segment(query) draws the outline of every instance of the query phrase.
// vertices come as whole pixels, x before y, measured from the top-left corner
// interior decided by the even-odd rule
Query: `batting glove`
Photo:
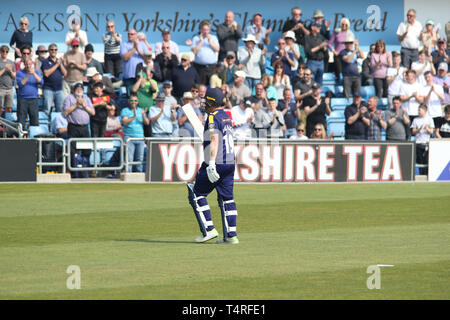
[[[214,183],[218,181],[220,177],[216,170],[216,166],[215,161],[210,161],[208,166],[206,169],[209,181],[212,183]]]

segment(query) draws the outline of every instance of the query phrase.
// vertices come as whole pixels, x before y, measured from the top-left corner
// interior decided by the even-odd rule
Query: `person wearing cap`
[[[295,7],[291,9],[291,14],[292,18],[286,21],[283,26],[282,29],[282,33],[284,38],[286,32],[289,31],[293,31],[295,34],[296,38],[296,42],[300,45],[304,46],[305,44],[305,37],[310,34],[310,32],[306,27],[305,22],[301,21],[302,12],[300,8],[296,7]]]
[[[152,107],[155,103],[155,99],[159,91],[159,88],[156,80],[152,79],[154,75],[152,67],[147,67],[149,68],[144,69],[137,74],[137,80],[134,85],[130,87],[130,91],[137,95],[139,102],[138,106],[144,110]]]
[[[339,57],[340,52],[345,49],[345,41],[349,35],[353,35],[353,33],[350,29],[350,23],[349,19],[344,17],[340,21],[339,27],[341,27],[334,30],[328,43],[329,50],[333,53],[334,59],[334,67],[335,79],[339,81],[342,70],[341,61]]]
[[[172,75],[172,71],[179,63],[179,61],[177,55],[173,54],[171,51],[170,43],[168,42],[162,42],[161,46],[162,50],[162,52],[156,55],[155,61],[159,66],[161,70],[161,79],[162,81],[171,80]]]
[[[176,56],[179,61],[180,59],[180,54],[178,45],[175,41],[171,40],[171,33],[170,29],[166,28],[164,29],[163,29],[161,33],[162,37],[162,41],[156,43],[155,46],[154,51],[156,56],[157,56],[163,52],[163,46],[164,44],[168,44],[170,49],[171,54]]]
[[[435,24],[433,20],[430,19],[425,22],[425,29],[422,30],[422,42],[424,47],[423,49],[427,51],[429,56],[430,54],[431,56],[432,51],[436,49],[437,41],[438,41],[439,29],[436,30],[436,33],[434,30]]]
[[[52,110],[52,105],[54,105],[53,111],[57,112],[61,112],[63,102],[64,98],[63,83],[63,79],[67,72],[62,59],[57,57],[58,48],[56,44],[53,43],[48,46],[49,57],[43,61],[41,67],[43,74],[44,85],[43,86],[44,107],[44,111],[49,117]]]
[[[80,51],[83,52],[85,47],[88,43],[88,39],[86,31],[82,30],[81,29],[81,25],[79,20],[75,19],[73,19],[71,25],[71,29],[66,33],[65,42],[67,46],[67,51],[70,51],[72,46],[72,42],[74,39],[78,40],[80,48]]]
[[[173,87],[173,93],[174,97],[180,100],[185,91],[190,91],[193,84],[200,83],[200,78],[195,68],[190,63],[191,59],[191,55],[188,53],[184,53],[181,57],[181,63],[176,67],[172,71],[172,78],[171,76]]]
[[[95,110],[95,115],[91,116],[90,123],[91,137],[104,137],[106,132],[106,126],[108,114],[108,111],[113,109],[114,102],[111,96],[104,93],[103,88],[103,84],[100,82],[98,82],[93,85],[93,95],[91,98],[92,104]]]
[[[416,20],[416,11],[413,9],[409,9],[407,12],[407,21],[400,23],[397,29],[398,40],[401,44],[401,48],[402,62],[403,66],[409,69],[412,63],[413,62],[418,60],[419,49],[421,45],[422,35],[422,24]]]
[[[84,51],[86,59],[87,67],[87,69],[92,67],[94,67],[100,75],[103,75],[103,69],[102,65],[99,61],[94,58],[93,59],[94,48],[92,44],[87,44]],[[84,73],[85,76],[87,71],[87,70]]]
[[[173,89],[172,82],[168,80],[166,80],[165,82],[164,80],[162,87],[163,87],[163,91],[165,95],[165,107],[170,107],[171,111],[176,113],[178,107],[179,108],[180,106],[177,100],[172,94]],[[177,123],[174,127],[178,127]]]
[[[331,34],[330,27],[332,21],[331,19],[327,21],[324,19],[324,15],[322,11],[320,9],[316,9],[313,14],[312,20],[321,26],[320,31],[319,33],[329,42],[331,38]],[[324,72],[328,72],[329,66],[328,68],[329,60],[328,58],[324,59]],[[311,32],[311,23],[308,27],[308,28]]]
[[[243,39],[245,44],[245,48],[241,48],[238,53],[239,69],[244,71],[246,75],[245,83],[250,90],[253,91],[257,83],[260,82],[261,76],[261,70],[265,65],[266,61],[265,57],[266,47],[262,50],[256,46],[256,40],[253,35],[249,35]]]
[[[305,37],[305,51],[307,58],[307,67],[311,69],[314,75],[314,81],[321,85],[323,77],[324,69],[324,60],[328,58],[328,44],[325,38],[320,34],[320,30],[321,26],[316,22],[311,23],[311,33]]]
[[[145,144],[143,140],[128,140],[131,138],[144,138],[144,125],[150,125],[150,121],[147,115],[148,108],[145,110],[138,106],[139,101],[137,95],[131,91],[128,101],[128,106],[121,110],[121,117],[122,121],[124,138],[128,149],[128,162],[144,162]],[[144,172],[144,165],[138,164],[140,165],[129,165],[128,172]]]
[[[284,39],[286,43],[286,48],[288,53],[291,52],[294,56],[295,60],[295,65],[291,66],[292,74],[291,76],[294,77],[294,74],[298,67],[299,63],[304,63],[306,60],[305,51],[304,53],[304,48],[298,45],[295,41],[296,40],[295,35],[293,31],[289,31],[285,33]]]
[[[173,129],[173,122],[176,122],[176,104],[168,105],[167,106],[165,102],[166,98],[164,92],[159,92],[156,98],[156,106],[151,107],[149,113],[149,118],[151,123],[152,129],[152,137],[168,138],[172,137]]]
[[[83,73],[87,68],[87,64],[85,55],[79,51],[80,41],[74,38],[71,43],[71,50],[66,52],[63,57],[63,62],[67,72],[64,78],[63,85],[63,90],[66,98],[71,92],[71,88],[74,84],[83,82]]]
[[[177,135],[181,137],[192,137],[196,136],[195,131],[190,121],[187,117],[182,107],[177,107],[176,112],[177,120],[179,129]],[[182,106],[189,104],[192,106],[193,96],[191,92],[188,91],[183,94],[182,101]],[[194,112],[203,124],[203,117],[200,108],[193,107]]]
[[[30,126],[39,126],[38,103],[38,85],[43,85],[43,79],[41,73],[36,69],[32,60],[27,58],[25,61],[25,68],[16,72],[16,82],[18,87],[17,92],[17,118],[19,123],[22,124],[22,128],[25,130],[27,115],[29,118],[29,122]]]
[[[236,231],[237,210],[234,198],[233,189],[234,183],[235,161],[232,120],[224,110],[224,103],[225,97],[221,90],[217,88],[207,90],[205,104],[205,110],[208,116],[204,126],[203,146],[204,156],[204,160],[196,176],[195,184],[190,183],[187,185],[189,194],[188,198],[197,219],[202,234],[193,241],[198,243],[202,243],[217,237],[219,234],[215,228],[212,220],[210,208],[208,204],[207,197],[215,188],[218,195],[218,203],[221,210],[223,225],[223,238],[217,241],[217,243],[228,244],[239,244]]]
[[[449,90],[450,86],[450,76],[448,76],[448,64],[444,62],[441,62],[438,67],[437,75],[433,78],[434,83],[442,86],[444,90],[444,94],[445,98],[444,99],[443,104],[449,104],[450,102],[450,94]]]
[[[103,92],[106,94],[113,96],[115,95],[114,91],[114,87],[112,81],[109,77],[105,76],[103,76],[99,73],[95,67],[91,67],[87,69],[86,74],[88,84],[87,95],[92,98],[94,90],[94,85],[97,83],[101,83],[103,86]]]
[[[90,99],[84,94],[83,83],[77,83],[72,86],[71,94],[64,99],[62,110],[68,122],[68,138],[86,138],[90,137],[89,127],[90,117],[95,115],[95,110]],[[75,167],[76,154],[77,150],[75,141],[69,147],[71,151],[71,161],[72,167]],[[85,164],[87,163],[90,155],[90,149],[84,149],[81,154]],[[72,176],[74,177],[78,177],[77,173],[73,171]]]
[[[252,35],[255,37],[256,41],[256,45],[262,50],[268,45],[270,44],[270,34],[272,30],[273,29],[264,27],[262,21],[263,23],[262,15],[259,13],[255,13],[251,21],[252,23],[251,25],[247,26],[246,31],[246,36]]]
[[[252,102],[248,99],[242,99],[239,104],[232,107],[231,111],[234,124],[234,135],[236,139],[243,139],[251,137],[251,124],[254,118],[254,112],[252,108]]]
[[[221,67],[219,69],[218,74],[224,84],[226,84],[230,86],[233,84],[234,80],[234,75],[237,70],[238,70],[238,66],[236,63],[236,55],[233,51],[229,51],[226,56]]]
[[[140,72],[141,73],[142,72],[146,73],[148,69],[153,71],[153,79],[158,82],[162,82],[164,81],[162,75],[161,69],[159,63],[155,60],[155,56],[153,52],[146,50],[144,53],[144,61],[137,64],[136,69],[136,77],[138,77]]]
[[[326,130],[327,126],[326,116],[330,115],[331,111],[330,102],[330,98],[321,96],[322,90],[320,86],[315,82],[312,86],[312,94],[308,96],[303,99],[302,107],[304,110],[307,117],[306,122],[306,134],[309,138],[314,130],[314,126],[318,123],[322,123]]]
[[[200,24],[199,28],[200,34],[193,37],[192,42],[191,49],[195,56],[193,63],[199,75],[200,79],[200,83],[207,85],[209,84],[209,78],[214,72],[217,61],[217,52],[219,52],[220,48],[219,42],[216,36],[210,34],[210,30],[211,24],[209,20],[203,20]]]
[[[233,51],[236,55],[238,50],[238,45],[239,39],[241,39],[243,35],[242,29],[237,23],[234,18],[234,13],[231,11],[227,11],[225,15],[225,21],[217,27],[217,37],[219,41],[220,48],[219,53],[219,58],[218,56],[219,61],[223,60],[226,56],[228,51]]]
[[[438,69],[438,66],[442,63],[446,63],[449,67],[450,65],[450,49],[446,49],[446,43],[445,39],[442,38],[437,41],[437,49],[432,52],[431,54],[432,60],[436,70]]]
[[[353,103],[346,107],[344,112],[345,118],[345,140],[367,140],[368,136],[368,129],[370,125],[370,116],[366,104],[362,100],[361,93],[358,91],[353,94]]]
[[[116,31],[116,26],[114,20],[108,20],[106,24],[106,33],[102,34],[102,38],[104,45],[104,68],[105,73],[113,74],[117,79],[122,71],[122,63],[120,55],[120,47],[122,40],[122,35]]]
[[[242,99],[251,95],[251,91],[250,90],[245,83],[246,74],[245,72],[241,70],[237,70],[235,73],[234,82],[232,86],[230,88],[231,93],[230,102],[231,102],[233,106],[239,104]]]
[[[130,29],[128,32],[128,41],[121,43],[120,53],[122,60],[122,68],[123,84],[127,89],[131,86],[135,84],[137,75],[136,74],[136,66],[144,61],[144,55],[147,50],[146,44],[138,40],[137,31],[134,29]]]
[[[344,94],[347,99],[349,99],[351,91],[353,93],[360,90],[361,86],[361,79],[358,67],[357,58],[363,58],[364,54],[359,46],[359,42],[351,35],[345,40],[345,49],[340,52],[339,57],[341,60],[343,79],[343,84]]]

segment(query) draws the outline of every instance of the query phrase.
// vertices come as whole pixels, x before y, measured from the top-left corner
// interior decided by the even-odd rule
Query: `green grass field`
[[[0,299],[307,299],[450,299],[450,183],[417,183],[413,184],[308,185],[236,185],[235,192],[239,214],[238,225],[239,245],[196,244],[191,241],[200,234],[183,185],[105,184],[75,184],[53,185],[15,184],[0,185]],[[395,266],[381,268],[381,289],[369,290],[366,285],[368,265],[387,264]],[[68,290],[65,284],[69,276],[66,272],[69,265],[78,265],[81,271],[81,290]],[[223,230],[214,192],[209,198],[216,229]]]

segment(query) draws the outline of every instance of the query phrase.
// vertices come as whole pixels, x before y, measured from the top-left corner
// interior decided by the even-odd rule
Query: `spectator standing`
[[[161,71],[161,81],[165,81],[169,80],[170,81],[172,77],[172,70],[178,65],[179,61],[177,56],[171,52],[170,42],[162,42],[161,47],[162,52],[156,55],[155,62],[158,64]]]
[[[14,62],[8,59],[9,47],[3,44],[0,48],[0,116],[2,116],[4,106],[6,112],[12,112],[14,97],[15,93],[13,88],[16,77],[16,71]]]
[[[83,83],[76,83],[72,88],[72,94],[69,95],[64,99],[62,111],[67,119],[68,125],[68,138],[86,138],[90,136],[89,130],[90,116],[95,116],[95,110],[89,98],[84,95]],[[85,150],[81,151],[81,164],[77,155],[76,143],[72,142],[70,146],[71,152],[71,163],[72,167],[76,167],[78,163],[83,166],[87,166],[88,161],[90,154],[90,150]],[[72,176],[74,177],[78,177],[77,173],[73,171]],[[87,177],[87,173],[83,176]]]
[[[144,110],[138,106],[138,98],[135,93],[130,93],[129,101],[129,105],[121,110],[121,114],[124,138],[128,148],[128,162],[144,162],[145,145],[144,140],[128,140],[131,138],[144,138],[144,124],[150,125],[150,121],[146,114],[148,110]],[[137,172],[144,172],[144,165],[139,164],[134,166],[130,165],[128,168],[129,173],[133,171]]]
[[[157,82],[153,78],[153,70],[150,68],[146,68],[138,73],[137,76],[138,78],[136,82],[130,89],[130,91],[137,95],[139,101],[138,106],[143,110],[148,109],[154,105],[154,100],[156,97],[159,90]]]
[[[411,69],[415,71],[416,73],[417,80],[420,85],[425,85],[425,80],[424,76],[425,72],[430,71],[432,72],[433,76],[436,74],[436,71],[430,57],[427,55],[427,51],[423,50],[421,50],[418,57],[418,61],[416,61],[411,64]]]
[[[217,64],[217,53],[220,48],[218,40],[216,36],[210,34],[210,27],[211,23],[207,20],[203,20],[200,24],[200,34],[195,36],[192,41],[191,49],[195,55],[194,64],[200,78],[200,83],[208,85],[210,76],[214,73],[216,62]]]
[[[127,89],[131,86],[135,84],[136,80],[136,68],[138,64],[144,62],[144,52],[148,51],[146,45],[138,40],[137,33],[135,29],[130,29],[128,32],[128,42],[121,42],[120,54],[123,62],[122,66],[123,78],[123,84]]]
[[[292,135],[296,135],[296,127],[297,123],[301,118],[300,111],[297,107],[297,105],[295,102],[291,102],[292,94],[291,90],[289,88],[285,88],[283,94],[283,100],[279,100],[278,103],[277,110],[281,111],[284,117],[284,122],[286,126],[285,137],[289,139]]]
[[[266,99],[262,99],[258,101],[256,101],[253,96],[252,99],[248,99],[251,103],[251,107],[253,111],[254,116],[251,124],[252,132],[252,138],[263,138],[267,136],[267,130],[271,125],[271,119],[267,111],[269,103],[267,99],[267,105],[264,106]]]
[[[93,86],[98,83],[101,83],[103,86],[103,93],[110,95],[111,97],[115,97],[114,88],[113,84],[111,80],[108,76],[103,76],[93,67],[87,68],[86,75],[88,83],[87,95],[90,97],[94,96],[93,95]]]
[[[263,50],[266,46],[270,44],[270,37],[269,37],[272,30],[271,28],[265,28],[262,23],[263,22],[262,15],[259,13],[255,13],[253,16],[252,20],[252,24],[247,27],[246,30],[246,36],[252,35],[255,37],[256,41],[256,45],[257,45],[259,49]]]
[[[91,99],[92,105],[95,109],[95,113],[90,119],[90,123],[91,137],[104,137],[106,132],[106,128],[108,113],[108,111],[113,109],[114,102],[110,95],[103,93],[103,84],[99,82],[93,86],[93,92],[94,94]]]
[[[276,89],[277,97],[276,95],[277,100],[283,100],[284,98],[284,90],[286,89],[290,89],[291,85],[289,76],[285,74],[285,69],[282,64],[283,63],[279,62],[275,64],[274,69],[274,73],[272,77],[271,78],[271,82],[272,86]]]
[[[29,116],[30,126],[39,126],[38,103],[38,86],[43,84],[42,76],[39,71],[35,69],[34,62],[30,59],[25,59],[25,70],[19,70],[16,74],[16,79],[18,87],[17,94],[17,118],[19,123],[22,124],[22,128],[25,128],[27,116]]]
[[[370,125],[370,120],[368,111],[366,106],[363,105],[361,95],[358,91],[353,94],[353,102],[351,105],[347,106],[344,112],[346,121],[345,128],[345,140],[367,140],[368,132],[368,128]]]
[[[260,104],[260,106],[263,110],[267,110],[269,103],[269,98],[263,84],[262,83],[258,83],[255,88],[255,94],[248,99],[251,103],[256,104]],[[275,98],[273,95],[271,98]]]
[[[53,43],[49,45],[48,49],[49,53],[49,57],[43,61],[41,69],[43,73],[43,81],[44,111],[49,117],[52,110],[52,106],[54,105],[53,111],[61,112],[62,106],[64,99],[63,83],[64,77],[67,73],[67,71],[64,65],[62,58],[57,58],[57,54],[58,50],[57,45]]]
[[[87,65],[85,55],[79,51],[80,41],[74,38],[71,43],[72,48],[64,54],[63,58],[63,62],[67,72],[64,77],[63,86],[63,91],[66,98],[71,92],[71,87],[78,83],[83,83],[83,72],[87,69]]]
[[[368,131],[368,140],[382,140],[382,136],[381,134],[382,130],[386,130],[387,127],[382,110],[377,110],[378,102],[378,96],[371,96],[368,100],[368,110],[369,114],[370,124]]]
[[[413,9],[409,9],[407,13],[407,21],[400,23],[396,33],[398,37],[399,42],[401,42],[401,52],[402,62],[403,66],[409,69],[411,66],[412,62],[417,61],[419,52],[418,51],[420,47],[420,43],[422,36],[422,24],[418,21],[416,21],[416,11]]]
[[[251,124],[254,118],[254,112],[251,106],[251,101],[247,99],[242,99],[238,105],[233,106],[231,110],[234,127],[234,137],[237,139],[245,139],[251,137]]]
[[[232,105],[237,105],[241,102],[240,101],[247,97],[251,96],[251,92],[249,88],[244,83],[246,76],[245,72],[241,70],[239,70],[235,72],[235,79],[233,84],[230,89],[231,93],[230,101]]]
[[[443,87],[433,82],[433,76],[429,70],[425,74],[425,79],[426,83],[423,87],[420,95],[424,97],[423,102],[427,107],[427,115],[432,118],[436,128],[442,116],[442,108],[443,102],[445,98],[444,91]]]
[[[122,34],[117,33],[116,29],[115,22],[111,20],[107,20],[106,29],[107,32],[102,35],[102,39],[104,44],[104,68],[106,73],[113,74],[117,79],[122,71],[122,61],[120,53],[120,48],[122,40]]]
[[[225,21],[217,27],[217,36],[219,43],[220,47],[219,54],[219,58],[218,56],[219,61],[223,60],[226,56],[228,51],[233,51],[237,56],[238,49],[238,45],[239,39],[241,39],[243,35],[242,29],[241,28],[234,19],[234,13],[231,11],[227,11],[225,15]]]
[[[444,62],[442,62],[438,67],[438,71],[436,76],[435,76],[433,81],[437,84],[442,86],[444,90],[444,99],[443,104],[449,104],[450,102],[450,95],[449,91],[450,83],[450,78],[447,74],[448,68],[448,64]]]
[[[392,55],[392,59],[393,63],[392,67],[387,69],[386,80],[388,84],[388,99],[389,105],[392,109],[392,101],[393,97],[400,95],[401,91],[401,87],[404,80],[404,76],[405,74],[406,68],[401,65],[401,54],[395,51]]]
[[[336,29],[333,33],[328,44],[329,50],[333,51],[334,61],[335,80],[338,81],[342,72],[341,60],[339,55],[341,51],[345,49],[345,40],[351,35],[353,35],[353,31],[349,30],[350,26],[350,22],[349,19],[344,17],[340,21],[340,28]]]
[[[344,95],[348,100],[350,96],[350,92],[354,93],[360,91],[361,85],[361,80],[358,68],[357,58],[363,58],[363,53],[359,46],[358,40],[356,40],[351,36],[345,40],[345,49],[340,52],[340,56],[342,67],[343,81]]]
[[[434,50],[431,54],[433,63],[435,67],[435,69],[438,69],[438,66],[442,63],[447,63],[447,69],[449,64],[450,66],[450,49],[446,49],[446,43],[444,39],[439,39],[437,42],[437,50]]]
[[[229,51],[226,57],[223,61],[223,65],[220,67],[218,72],[219,76],[223,82],[223,83],[229,85],[227,86],[231,86],[234,82],[234,75],[237,70],[238,70],[238,66],[236,63],[236,55],[233,51]]]
[[[177,114],[177,110],[181,107],[178,103],[177,99],[172,96],[172,89],[173,91],[172,82],[170,81],[164,81],[163,86],[162,84],[164,95],[165,93],[165,99],[164,104],[165,102],[165,108],[169,107],[174,116],[172,119],[173,125],[173,129],[172,133],[174,133],[177,129],[178,131]]]
[[[375,54],[375,44],[371,44],[370,47],[369,52],[367,56],[363,61],[362,63],[361,78],[361,84],[364,86],[370,86],[374,85],[373,70],[372,72],[371,63],[371,57],[374,52]]]
[[[324,61],[325,57],[327,58],[329,57],[325,55],[328,53],[328,44],[325,38],[320,34],[320,30],[321,26],[316,22],[311,23],[311,34],[305,37],[305,51],[307,58],[307,67],[311,69],[314,75],[314,81],[322,85],[322,81],[324,70]]]
[[[290,31],[287,31],[285,35],[284,39],[286,43],[286,49],[288,53],[291,52],[293,53],[295,65],[291,67],[291,77],[295,76],[294,75],[294,72],[297,70],[299,63],[303,63],[306,61],[306,57],[304,52],[304,48],[299,46],[295,41],[296,40],[294,32]]]
[[[39,45],[36,51],[37,57],[34,61],[34,62],[36,69],[41,71],[42,64],[44,60],[48,58],[48,52],[47,48],[43,45]]]
[[[386,140],[393,141],[406,141],[409,134],[409,128],[410,122],[406,108],[402,108],[402,102],[400,96],[394,96],[392,102],[393,107],[385,112],[386,130]]]
[[[424,50],[426,51],[428,56],[430,56],[433,50],[434,51],[435,49],[437,44],[439,31],[438,29],[435,33],[434,28],[435,24],[433,20],[430,19],[425,22],[425,28],[422,32],[422,41],[424,46]]]
[[[173,131],[173,124],[176,120],[176,115],[175,111],[176,105],[165,105],[165,94],[161,91],[156,98],[156,106],[150,108],[150,119],[152,127],[152,137],[171,138]]]
[[[103,69],[102,65],[99,61],[94,58],[93,59],[94,48],[92,44],[87,44],[85,47],[85,53],[87,68],[94,67],[100,75],[103,75]],[[86,69],[84,73],[85,75],[86,73]]]
[[[428,163],[428,143],[430,138],[434,131],[434,122],[427,114],[427,109],[426,105],[422,104],[418,107],[418,115],[413,121],[411,127],[412,131],[412,135],[415,136],[416,148],[416,163],[423,165]],[[419,168],[419,173],[422,175],[426,175],[428,172],[428,168]]]
[[[282,28],[283,37],[284,37],[286,32],[291,31],[295,32],[296,42],[300,45],[305,46],[305,36],[309,35],[310,31],[306,28],[305,21],[304,23],[301,19],[302,15],[302,11],[299,7],[295,7],[291,9],[291,19],[287,20],[284,24]]]
[[[183,96],[184,92],[190,91],[191,87],[196,83],[200,82],[199,76],[195,68],[191,66],[190,59],[190,54],[186,53],[181,56],[181,61],[180,65],[173,69],[172,72],[173,94],[175,98],[179,99]]]
[[[270,120],[270,127],[268,128],[267,137],[270,138],[283,138],[285,135],[287,127],[286,126],[283,113],[277,109],[278,104],[275,98],[271,98],[269,101],[268,108],[267,112]],[[291,137],[295,135],[291,135]]]
[[[261,78],[261,82],[260,82],[263,86],[266,93],[267,98],[275,98],[278,102],[277,92],[276,88],[272,85],[272,77],[267,74],[263,74]],[[256,87],[255,90],[256,92]]]
[[[280,62],[283,66],[284,70],[284,74],[286,74],[290,78],[293,73],[291,68],[296,66],[296,63],[294,55],[287,47],[285,39],[282,38],[278,40],[278,51],[274,52],[271,57],[271,64],[274,69],[275,69],[275,65],[279,64]]]
[[[327,21],[324,19],[324,15],[322,11],[320,10],[315,10],[313,14],[313,21],[320,25],[321,26],[320,30],[320,34],[330,43],[331,37],[330,26],[332,21],[331,19]],[[328,72],[329,68],[328,66],[329,64],[329,60],[328,47],[327,49],[327,53],[325,54],[324,65],[324,72]],[[311,28],[309,25],[309,29]],[[302,60],[305,61],[305,59]]]
[[[26,16],[21,17],[19,22],[20,24],[20,28],[15,30],[13,33],[9,44],[12,49],[14,49],[15,55],[15,59],[22,57],[21,52],[21,48],[26,45],[31,48],[33,47],[33,32],[28,29],[29,25],[29,21]]]
[[[435,134],[438,139],[446,138],[450,138],[450,105],[448,104],[447,104],[444,109],[444,117],[441,118],[436,128]]]
[[[261,67],[264,67],[265,63],[265,56],[264,56],[266,49],[262,50],[256,46],[256,40],[253,35],[249,35],[243,40],[245,44],[245,48],[240,48],[238,55],[239,64],[240,69],[244,71],[246,75],[245,82],[250,91],[253,91],[257,83],[259,83],[261,79]]]
[[[15,63],[15,67],[16,71],[23,70],[25,67],[25,60],[33,58],[32,57],[32,48],[27,45],[24,45],[20,50],[21,55],[20,59],[17,59]]]
[[[376,43],[376,47],[375,51],[371,56],[371,68],[373,72],[373,76],[376,93],[378,98],[387,97],[388,91],[388,83],[386,79],[387,69],[392,66],[392,55],[390,51],[386,51],[386,46],[383,40],[378,40]]]
[[[87,34],[84,30],[81,30],[81,27],[80,22],[75,19],[73,21],[72,19],[71,29],[66,33],[65,42],[67,46],[67,51],[71,50],[73,43],[72,45],[73,40],[77,40],[79,43],[81,53],[82,52],[84,52],[85,47],[88,43],[88,39]]]
[[[408,70],[406,73],[406,80],[402,85],[400,92],[400,96],[402,100],[402,107],[407,109],[407,112],[410,118],[410,122],[412,123],[413,119],[418,116],[418,107],[422,102],[424,97],[420,96],[422,91],[422,87],[416,80],[416,74],[414,70]]]
[[[307,117],[306,124],[306,135],[309,137],[313,133],[314,127],[317,123],[323,123],[325,130],[327,126],[326,115],[331,114],[330,102],[330,98],[321,96],[322,88],[317,84],[312,85],[312,94],[304,98],[302,105]]]
[[[167,44],[169,45],[171,54],[177,57],[178,60],[180,60],[180,56],[178,44],[175,42],[171,40],[171,34],[170,29],[166,28],[162,30],[162,41],[155,44],[155,48],[154,52],[156,56],[157,56],[163,52],[163,47],[166,43]]]
[[[316,84],[320,87],[321,86],[314,82],[312,80],[313,75],[311,69],[307,68],[306,68],[303,74],[304,75],[304,79],[294,85],[294,94],[295,100],[300,101],[309,96],[313,93],[312,87]]]
[[[162,75],[159,63],[155,61],[154,60],[154,54],[150,51],[146,50],[144,53],[144,61],[137,64],[135,73],[137,78],[140,72],[148,72],[145,70],[152,70],[153,75],[153,79],[157,82],[161,83],[163,82]]]

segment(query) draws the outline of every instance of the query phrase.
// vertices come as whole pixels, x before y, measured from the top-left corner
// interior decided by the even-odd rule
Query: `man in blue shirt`
[[[223,233],[223,239],[218,240],[218,243],[233,244],[239,244],[236,231],[236,225],[237,211],[233,192],[235,165],[235,161],[233,135],[232,120],[224,110],[225,96],[219,88],[208,89],[205,98],[207,120],[205,121],[203,145],[204,155],[205,160],[198,171],[194,185],[188,183],[189,200],[198,221],[202,235],[196,238],[195,242],[202,243],[217,237],[218,233],[212,221],[210,209],[206,198],[215,188],[218,195],[218,202],[222,213]]]
[[[49,57],[43,61],[41,67],[44,77],[43,93],[44,99],[44,110],[49,117],[51,110],[53,103],[54,107],[53,111],[57,112],[61,112],[64,96],[63,85],[62,87],[64,76],[66,75],[67,71],[65,67],[61,58],[57,58],[58,49],[56,44],[53,43],[48,46]]]
[[[363,58],[363,53],[359,46],[358,40],[354,39],[353,35],[348,35],[345,41],[345,49],[340,52],[339,57],[341,60],[343,79],[343,85],[345,97],[348,99],[350,96],[350,89],[353,94],[360,91],[361,84],[361,80],[358,68],[357,58]]]
[[[27,115],[29,116],[30,122],[30,126],[39,126],[38,95],[38,86],[43,84],[42,76],[39,71],[35,69],[33,61],[27,58],[24,62],[26,67],[22,70],[19,70],[16,74],[16,80],[18,87],[17,96],[18,100],[17,107],[17,114],[18,122],[21,123],[23,128],[25,128]]]
[[[128,41],[121,44],[120,52],[123,62],[122,66],[123,78],[124,87],[128,88],[136,82],[136,68],[138,64],[144,62],[144,54],[147,48],[144,42],[140,42],[138,39],[137,33],[135,29],[130,29],[128,32]]]
[[[173,124],[176,120],[176,116],[175,109],[176,105],[165,105],[166,96],[163,92],[159,92],[156,98],[156,106],[150,107],[149,115],[152,126],[152,136],[155,137],[169,138],[172,136],[173,128]]]

